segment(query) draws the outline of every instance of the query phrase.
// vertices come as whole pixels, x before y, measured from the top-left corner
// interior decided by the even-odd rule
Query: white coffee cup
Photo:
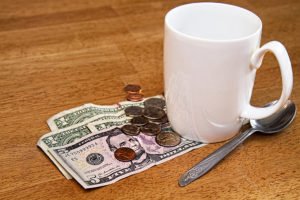
[[[164,75],[165,93],[168,117],[174,130],[186,138],[207,143],[217,142],[226,140],[238,133],[242,125],[243,119],[258,119],[270,116],[286,103],[291,93],[293,82],[291,63],[286,50],[281,43],[274,41],[268,43],[259,48],[260,44],[262,25],[260,18],[248,10],[232,5],[217,3],[193,3],[177,7],[168,12],[165,18],[164,61]],[[278,60],[282,78],[282,93],[277,103],[269,107],[255,107],[250,104],[250,100],[255,78],[256,70],[261,66],[265,52],[272,52]]]

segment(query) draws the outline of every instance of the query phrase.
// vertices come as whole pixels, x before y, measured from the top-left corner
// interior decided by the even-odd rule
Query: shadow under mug
[[[229,139],[239,132],[244,119],[258,119],[270,116],[283,106],[287,101],[292,91],[293,79],[291,64],[287,51],[281,43],[274,41],[268,43],[260,47],[262,24],[260,18],[250,11],[236,6],[219,3],[193,3],[177,7],[168,12],[165,18],[164,59],[164,83],[168,117],[174,130],[184,137],[193,140],[208,143],[219,142]],[[264,54],[269,51],[274,54],[279,64],[282,78],[282,93],[277,103],[269,107],[253,107],[250,102],[256,71],[262,63]]]

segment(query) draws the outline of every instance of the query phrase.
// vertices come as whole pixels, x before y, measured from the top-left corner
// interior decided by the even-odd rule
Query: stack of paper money
[[[137,106],[146,111],[144,102],[150,99],[160,99],[164,100],[162,96],[156,96],[137,102],[126,101],[111,105],[103,105],[88,104],[58,113],[52,117],[47,122],[51,131],[40,138],[37,144],[53,162],[64,176],[68,179],[74,178],[79,183],[86,189],[107,185],[134,174],[138,173],[158,164],[174,158],[196,148],[203,146],[203,144],[198,142],[192,141],[182,138],[178,139],[178,136],[174,135],[169,123],[163,122],[159,122],[155,117],[162,117],[161,110],[154,111],[148,108],[146,117],[142,116],[136,116],[145,119],[149,118],[148,125],[144,124],[133,124],[139,120],[133,120],[134,116],[138,111]],[[154,125],[157,121],[159,126]]]

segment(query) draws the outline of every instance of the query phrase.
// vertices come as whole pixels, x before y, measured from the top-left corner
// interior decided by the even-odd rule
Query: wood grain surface
[[[192,1],[184,0],[68,0],[0,0],[0,127],[1,132],[0,147],[0,199],[71,199],[184,199],[300,199],[300,121],[298,116],[290,127],[281,133],[273,136],[255,135],[243,144],[229,157],[208,174],[194,183],[182,188],[178,186],[178,179],[186,170],[223,144],[211,144],[108,186],[91,190],[84,190],[75,180],[66,180],[46,156],[36,145],[38,138],[49,131],[45,120],[58,112],[90,102],[97,104],[111,104],[124,100],[124,93],[122,89],[126,83],[137,83],[142,85],[145,97],[163,93],[163,22],[165,13],[173,7]],[[294,79],[293,93],[291,99],[300,107],[300,40],[300,0],[272,0],[266,1],[252,0],[227,0],[222,2],[238,5],[255,12],[263,20],[262,44],[272,40],[282,41],[288,51],[293,65]],[[252,103],[260,106],[279,97],[281,90],[281,80],[278,64],[272,55],[268,54],[257,74]]]

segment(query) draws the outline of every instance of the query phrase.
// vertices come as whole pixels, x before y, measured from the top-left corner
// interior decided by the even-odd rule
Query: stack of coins
[[[124,87],[124,90],[127,94],[126,99],[129,101],[137,102],[143,100],[144,95],[142,93],[141,86],[133,84],[129,84]]]
[[[127,116],[132,117],[129,124],[123,126],[121,130],[124,134],[132,136],[136,136],[142,133],[149,136],[154,136],[157,144],[161,146],[168,147],[172,147],[178,145],[181,141],[180,136],[176,133],[172,131],[165,131],[161,128],[168,123],[168,119],[167,115],[165,111],[166,109],[165,107],[166,105],[164,100],[159,98],[151,98],[144,101],[144,107],[134,106],[127,107],[124,111]]]

